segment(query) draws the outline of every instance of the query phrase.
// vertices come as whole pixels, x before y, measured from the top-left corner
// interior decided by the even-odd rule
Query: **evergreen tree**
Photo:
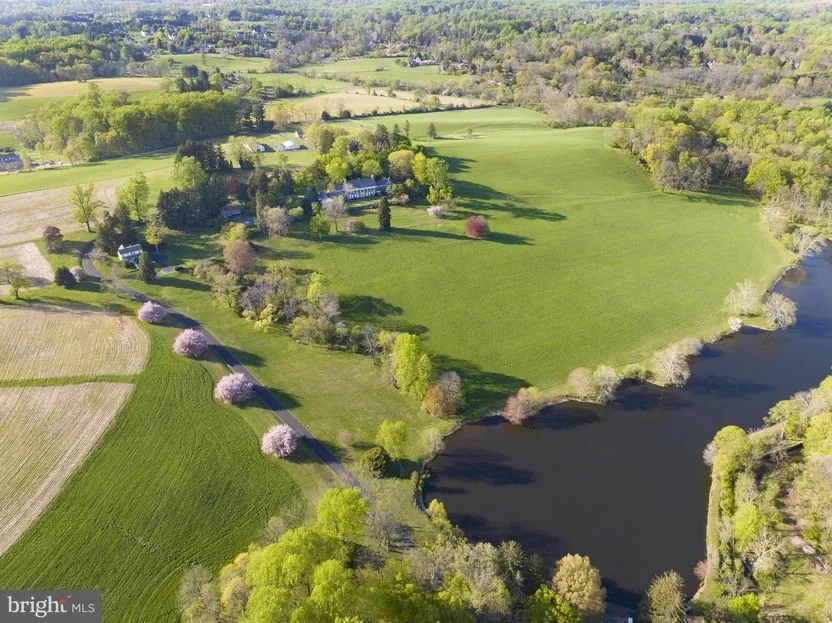
[[[144,282],[149,284],[155,282],[156,278],[156,270],[150,257],[147,252],[142,252],[138,265],[139,279]]]
[[[391,213],[388,201],[386,197],[382,197],[378,204],[379,231],[391,231]]]

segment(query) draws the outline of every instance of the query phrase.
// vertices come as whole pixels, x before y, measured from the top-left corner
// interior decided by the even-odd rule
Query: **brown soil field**
[[[45,226],[54,225],[66,233],[83,228],[71,217],[72,207],[69,202],[69,195],[73,186],[69,186],[35,191],[0,197],[0,246],[32,240],[40,237]],[[116,202],[116,189],[128,181],[129,177],[121,177],[94,183],[96,198],[113,207]],[[167,168],[159,171],[153,171],[145,174],[148,179],[167,173]]]
[[[31,242],[8,247],[0,247],[0,263],[9,262],[21,264],[24,268],[24,275],[30,280],[30,287],[41,287],[51,284],[53,280],[53,272],[51,266],[34,243]],[[3,284],[0,288],[0,295],[7,295],[9,288]]]
[[[0,359],[0,381],[57,378],[75,376],[82,377],[105,374],[120,375],[136,374],[143,369],[148,353],[149,343],[145,333],[134,319],[123,316],[85,308],[71,308],[42,305],[0,306],[0,342],[3,346],[3,355]]]
[[[85,459],[131,393],[133,385],[129,383],[96,382],[71,385],[40,387],[16,387],[0,388],[0,452],[3,458],[0,462],[0,547],[0,556],[12,545],[58,493],[71,474]]]

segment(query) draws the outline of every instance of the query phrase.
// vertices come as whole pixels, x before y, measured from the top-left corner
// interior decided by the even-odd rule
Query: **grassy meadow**
[[[455,76],[441,72],[440,67],[436,65],[427,65],[416,67],[408,67],[397,64],[396,60],[407,60],[387,57],[379,58],[362,58],[364,57],[319,64],[302,66],[298,71],[309,73],[344,75],[350,79],[357,78],[364,80],[393,81],[397,80],[406,83],[416,84],[426,87],[434,83],[457,84],[470,84],[470,76]]]
[[[789,256],[760,228],[754,201],[739,193],[668,194],[655,191],[648,176],[623,154],[605,146],[603,129],[549,130],[534,113],[518,109],[495,108],[462,112],[446,112],[384,118],[384,124],[411,122],[413,137],[449,162],[459,209],[447,219],[433,219],[420,207],[393,208],[393,231],[390,235],[331,236],[321,243],[296,235],[273,245],[299,266],[324,272],[342,293],[346,319],[364,320],[419,333],[445,369],[459,369],[477,393],[507,393],[525,385],[548,387],[562,383],[573,367],[603,363],[619,365],[644,359],[654,350],[686,335],[708,336],[725,325],[724,298],[735,282],[745,278],[768,284]],[[463,233],[464,218],[473,213],[486,216],[493,235],[486,241],[468,240]],[[434,122],[441,137],[433,141],[425,137],[428,122]],[[372,211],[361,217],[372,227],[378,218]]]
[[[0,560],[0,585],[11,588],[51,585],[96,587],[102,589],[104,620],[176,621],[175,595],[183,570],[200,563],[215,571],[255,539],[269,517],[297,505],[312,507],[325,488],[333,483],[331,475],[303,448],[288,462],[264,458],[259,451],[259,435],[276,421],[272,413],[255,403],[238,408],[220,405],[212,399],[213,383],[225,370],[217,361],[197,362],[172,355],[169,345],[179,329],[150,326],[151,352],[146,368],[137,376],[134,392],[84,464],[70,478],[65,487],[35,523]],[[74,291],[52,288],[39,292],[37,300],[52,303],[91,301],[119,306],[110,296],[93,294],[97,287],[88,283]],[[24,295],[30,301],[36,297],[33,293]]]
[[[0,88],[0,121],[13,121],[22,119],[29,113],[48,103],[65,100],[78,95],[84,91],[90,83],[97,83],[103,91],[124,91],[135,97],[155,91],[161,87],[162,80],[155,78],[129,77],[125,78],[103,78],[90,80],[86,82],[74,81],[44,83],[18,87]]]

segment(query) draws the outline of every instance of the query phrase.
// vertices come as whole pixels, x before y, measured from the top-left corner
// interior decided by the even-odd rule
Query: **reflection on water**
[[[425,497],[442,499],[451,517],[471,539],[499,541],[512,538],[551,561],[571,551],[588,554],[604,576],[612,602],[633,605],[657,573],[673,568],[684,576],[689,593],[697,586],[691,569],[703,557],[708,475],[700,454],[719,428],[732,423],[747,428],[760,426],[764,415],[775,402],[814,386],[829,373],[832,362],[832,259],[829,253],[807,260],[802,267],[789,272],[776,288],[798,303],[798,323],[788,330],[772,333],[748,328],[709,347],[691,364],[692,378],[686,388],[660,388],[650,385],[631,385],[622,389],[615,403],[604,406],[570,403],[549,408],[526,427],[514,427],[494,418],[465,427],[446,440],[447,450],[430,465],[432,473]]]

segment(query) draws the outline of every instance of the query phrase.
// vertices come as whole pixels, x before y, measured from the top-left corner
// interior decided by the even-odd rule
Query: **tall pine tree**
[[[378,205],[379,231],[391,231],[391,212],[388,201],[386,197],[382,197],[379,202]]]
[[[154,283],[156,278],[156,270],[150,257],[147,252],[142,252],[138,266],[139,279],[146,283]]]

